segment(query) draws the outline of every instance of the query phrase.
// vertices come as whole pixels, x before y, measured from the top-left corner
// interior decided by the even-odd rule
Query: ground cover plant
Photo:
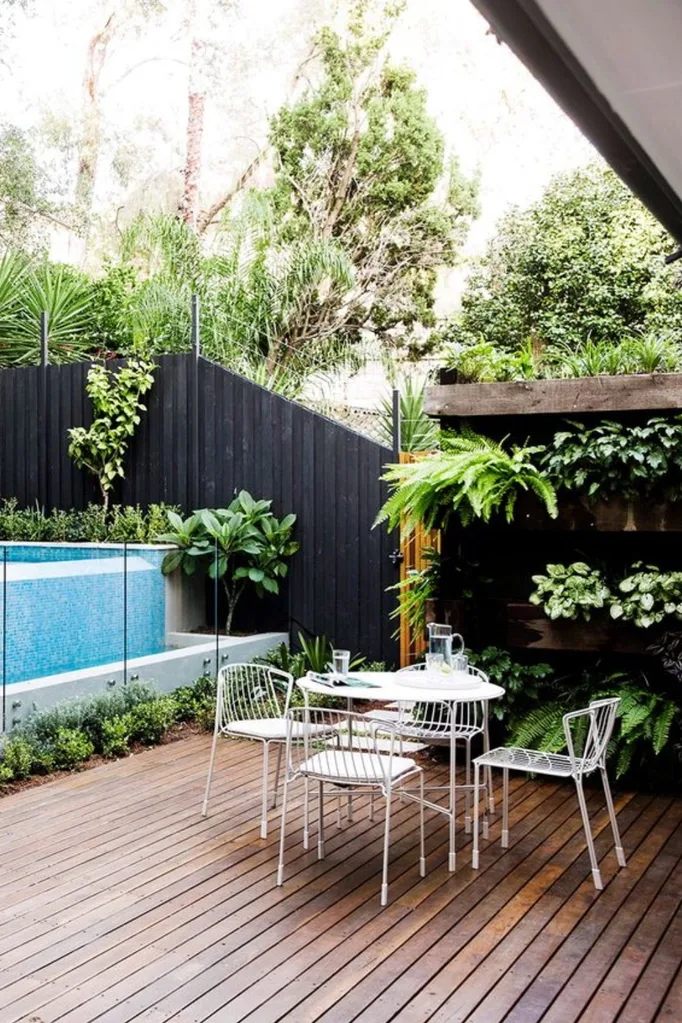
[[[24,542],[117,543],[156,543],[160,534],[167,528],[169,511],[178,512],[176,507],[163,504],[151,504],[145,509],[138,506],[111,505],[106,509],[101,505],[90,504],[83,510],[73,509],[69,510],[53,509],[48,512],[38,506],[26,508],[20,508],[16,499],[5,499],[0,502],[0,541]]]

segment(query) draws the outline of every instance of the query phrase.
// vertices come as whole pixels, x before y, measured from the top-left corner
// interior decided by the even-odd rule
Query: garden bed
[[[590,501],[586,498],[567,499],[560,496],[557,519],[552,519],[537,499],[530,495],[522,494],[518,499],[513,525],[515,529],[530,530],[621,532],[682,532],[682,502],[666,502],[656,503],[646,498],[626,499],[615,495],[604,500]]]
[[[678,409],[682,407],[682,373],[658,373],[654,374],[606,376],[487,383],[443,384],[427,387],[425,398],[425,412],[431,416],[454,417],[524,416],[541,414],[554,415],[624,411]]]
[[[500,617],[503,636],[502,641],[507,647],[562,651],[613,653],[644,653],[646,649],[656,638],[656,633],[651,630],[638,628],[602,617],[587,622],[564,619],[552,620],[545,615],[542,608],[527,602],[501,602]]]

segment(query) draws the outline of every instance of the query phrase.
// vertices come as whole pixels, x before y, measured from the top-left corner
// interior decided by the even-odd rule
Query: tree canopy
[[[679,288],[679,268],[665,266],[664,257],[675,247],[672,239],[612,170],[594,165],[554,179],[540,200],[525,210],[514,209],[504,217],[483,259],[471,274],[463,296],[461,314],[454,320],[448,333],[456,341],[477,342],[483,339],[501,347],[517,348],[529,339],[543,343],[574,346],[588,340],[614,342],[636,331],[663,335],[678,330],[682,324],[682,293]]]

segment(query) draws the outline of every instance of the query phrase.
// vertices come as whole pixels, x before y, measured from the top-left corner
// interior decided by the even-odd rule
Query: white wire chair
[[[451,727],[451,704],[443,702],[400,702],[396,710],[370,711],[366,716],[380,723],[389,722],[400,740],[415,740],[427,745],[450,745],[453,730],[455,740],[464,742],[466,747],[465,768],[465,832],[471,832],[471,743],[477,736],[481,736],[484,753],[489,750],[487,707],[483,701],[463,701],[455,704],[454,727]],[[472,682],[489,682],[487,675],[478,668],[469,665],[468,671],[472,676]],[[488,803],[490,812],[494,813],[494,802],[492,782],[492,772],[488,769],[487,776]],[[426,663],[419,663],[400,669],[399,674],[426,670]]]
[[[407,780],[418,775],[423,795],[423,775],[421,767],[410,758],[395,755],[392,749],[387,753],[378,751],[375,728],[367,729],[367,721],[364,715],[347,711],[305,707],[291,709],[288,714],[289,727],[287,740],[286,771],[284,785],[277,885],[283,885],[286,818],[289,785],[298,777],[304,780],[304,803],[303,846],[309,848],[309,789],[311,781],[318,783],[318,859],[324,859],[324,794],[342,798],[352,791],[381,792],[386,800],[381,891],[381,905],[386,906],[388,895],[388,866],[392,793]],[[420,805],[420,836],[419,867],[421,876],[425,875],[424,828],[424,803],[422,798]],[[325,794],[325,785],[335,787]],[[390,724],[385,724],[381,731],[390,730]],[[353,742],[347,741],[349,734]]]
[[[221,736],[259,741],[263,744],[262,802],[260,838],[267,838],[268,810],[269,751],[271,743],[277,745],[278,749],[273,806],[276,806],[280,772],[282,748],[287,738],[287,716],[294,681],[292,675],[269,666],[249,663],[228,665],[218,672],[215,723],[202,815],[206,817],[218,737]]]
[[[568,755],[550,753],[514,747],[500,747],[474,759],[474,825],[472,867],[479,868],[478,825],[479,771],[483,767],[500,767],[503,773],[503,807],[501,845],[506,849],[509,840],[508,813],[509,769],[556,777],[570,778],[574,781],[585,834],[595,888],[600,891],[603,886],[597,859],[583,787],[583,779],[597,770],[600,772],[613,835],[617,862],[622,868],[626,865],[606,769],[606,757],[620,701],[619,696],[592,702],[587,708],[565,714],[562,719]],[[575,753],[577,745],[581,750],[580,754]]]

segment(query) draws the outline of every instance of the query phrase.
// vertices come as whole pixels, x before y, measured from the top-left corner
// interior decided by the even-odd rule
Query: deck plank
[[[382,910],[378,898],[383,818],[368,822],[365,796],[357,796],[355,820],[337,831],[335,801],[326,805],[327,855],[323,862],[301,848],[302,803],[294,792],[288,829],[285,884],[275,887],[279,810],[271,812],[272,832],[266,841],[259,840],[260,749],[251,743],[222,743],[209,817],[199,816],[210,739],[199,735],[7,797],[1,801],[3,825],[0,842],[0,1023],[208,1023],[280,1023],[503,1023],[650,1023],[682,1019],[682,980],[678,951],[682,934],[682,800],[620,792],[616,800],[629,866],[618,871],[600,792],[588,791],[606,890],[597,895],[591,884],[579,816],[563,784],[514,777],[510,790],[510,849],[499,849],[499,816],[495,816],[477,873],[470,869],[470,836],[458,829],[458,869],[453,876],[447,870],[447,829],[443,817],[427,814],[427,878],[417,875],[417,807],[395,802],[389,906]],[[442,781],[446,767],[431,763],[429,776]]]

